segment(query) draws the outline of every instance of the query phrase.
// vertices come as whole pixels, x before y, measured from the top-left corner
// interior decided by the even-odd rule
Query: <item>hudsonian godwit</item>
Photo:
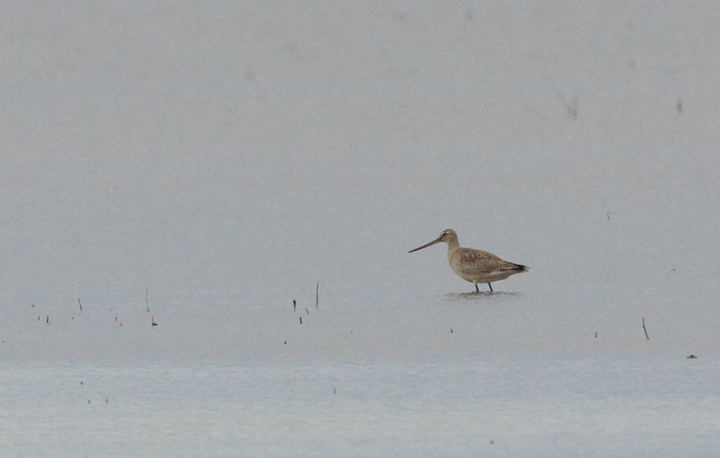
[[[488,252],[469,248],[463,248],[459,244],[456,232],[451,229],[445,229],[436,240],[412,250],[408,253],[417,251],[440,242],[445,242],[448,246],[448,262],[455,273],[467,281],[474,283],[477,291],[479,293],[478,283],[487,283],[493,293],[492,282],[506,279],[512,275],[527,271],[528,267],[503,260],[497,256]]]

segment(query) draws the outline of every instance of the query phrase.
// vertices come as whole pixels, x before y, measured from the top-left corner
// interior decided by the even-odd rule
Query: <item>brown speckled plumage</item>
[[[492,293],[491,283],[496,281],[503,280],[515,274],[527,271],[528,267],[506,261],[491,253],[485,251],[460,247],[456,232],[451,229],[445,229],[439,238],[410,252],[416,251],[440,242],[445,242],[448,246],[448,262],[455,273],[467,281],[474,283],[477,291],[479,292],[478,283],[487,283]]]

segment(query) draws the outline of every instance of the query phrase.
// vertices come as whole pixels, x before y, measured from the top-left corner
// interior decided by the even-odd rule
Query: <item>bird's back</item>
[[[528,270],[525,266],[506,261],[491,253],[476,249],[460,247],[449,253],[448,260],[451,267],[459,276],[468,281],[478,283],[482,283],[504,279],[514,274]]]

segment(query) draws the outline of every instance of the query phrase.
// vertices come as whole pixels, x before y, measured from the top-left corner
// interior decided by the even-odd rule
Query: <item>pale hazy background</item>
[[[183,0],[168,2],[10,2],[0,6],[0,365],[5,387],[0,425],[14,432],[0,443],[3,456],[75,456],[77,427],[87,455],[194,456],[280,455],[427,456],[638,456],[639,451],[709,457],[720,448],[720,387],[719,227],[720,223],[720,10],[714,1],[622,2],[579,1],[439,2],[208,2]],[[462,245],[487,250],[532,269],[493,286],[501,295],[462,296],[475,288],[451,273],[442,244],[410,255],[407,251],[433,239],[446,227],[457,230]],[[83,393],[68,397],[91,372],[103,387],[94,399]],[[79,410],[107,401],[112,413]],[[288,385],[311,395],[294,397],[283,389]],[[325,398],[352,391],[352,401]]]

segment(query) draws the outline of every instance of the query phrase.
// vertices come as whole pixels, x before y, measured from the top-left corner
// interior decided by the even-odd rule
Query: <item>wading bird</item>
[[[492,282],[503,280],[515,274],[527,271],[528,267],[503,260],[497,256],[488,252],[469,248],[463,248],[459,244],[456,232],[451,229],[445,229],[436,240],[412,250],[408,253],[417,251],[440,242],[445,242],[448,246],[448,261],[451,267],[456,274],[467,281],[475,284],[476,290],[479,294],[478,283],[487,283],[493,293]]]

